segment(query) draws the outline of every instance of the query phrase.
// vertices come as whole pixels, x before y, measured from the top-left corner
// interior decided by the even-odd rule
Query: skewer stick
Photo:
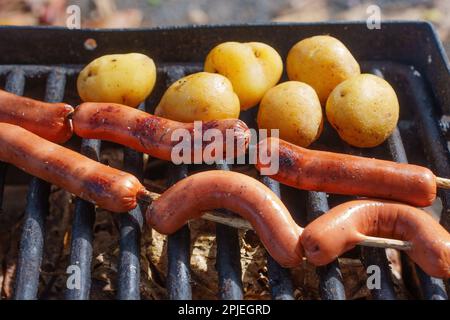
[[[203,213],[201,219],[207,220],[218,223],[233,227],[238,229],[247,230],[252,230],[253,228],[251,224],[246,220],[236,216],[234,216],[217,211],[207,211]],[[160,194],[146,190],[147,191],[139,196],[139,200],[143,201],[150,204],[153,201],[159,198]]]
[[[436,177],[436,181],[437,187],[445,189],[450,189],[450,179],[440,177]]]
[[[394,239],[382,238],[379,237],[365,236],[365,240],[364,240],[357,245],[372,247],[385,248],[389,248],[401,250],[410,250],[412,247],[411,243],[407,241],[403,241]]]
[[[246,220],[236,216],[234,216],[217,211],[205,211],[201,218],[203,219],[233,227],[238,229],[247,230],[253,230],[252,225]],[[357,245],[372,247],[391,248],[401,250],[411,250],[411,244],[410,242],[392,239],[376,237],[366,236],[364,240]],[[149,204],[160,197],[160,194],[146,190],[138,196],[139,200],[143,201]],[[449,185],[450,188],[450,182]]]

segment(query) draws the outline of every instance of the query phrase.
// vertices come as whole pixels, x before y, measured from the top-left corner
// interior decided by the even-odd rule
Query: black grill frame
[[[441,114],[450,114],[450,70],[448,60],[432,26],[423,22],[383,22],[381,30],[368,30],[363,22],[349,23],[281,24],[186,27],[128,30],[68,30],[63,28],[29,27],[0,27],[0,73],[7,76],[5,89],[22,96],[27,78],[43,73],[47,78],[45,100],[51,102],[63,101],[67,77],[75,75],[82,65],[103,54],[136,51],[148,54],[156,60],[159,75],[165,75],[166,86],[182,76],[200,70],[202,60],[210,48],[223,41],[263,41],[275,47],[284,58],[288,50],[299,39],[318,34],[330,34],[342,40],[363,64],[363,70],[384,76],[389,80],[399,77],[408,84],[416,118],[414,120],[429,163],[437,176],[450,177],[449,152],[438,123]],[[43,223],[48,212],[49,184],[33,177],[29,189],[16,280],[15,299],[36,299],[45,230]],[[139,299],[140,271],[140,235],[143,225],[143,208],[139,207],[119,217],[120,247],[118,288],[117,299]],[[82,270],[81,290],[67,290],[66,299],[89,299],[95,206],[77,198],[73,222],[70,264],[77,264]],[[217,268],[219,276],[219,299],[239,299],[243,298],[237,230],[224,226],[217,226]],[[170,299],[191,299],[190,272],[190,230],[186,227],[168,238],[168,294]],[[345,299],[344,285],[338,262],[316,269],[320,279],[320,294],[322,299]],[[396,299],[385,254],[381,249],[364,248],[362,257],[365,264],[379,264],[382,271],[382,290],[372,290],[374,299]],[[289,270],[283,269],[268,255],[268,274],[273,299],[293,299],[294,295]],[[448,299],[443,281],[427,276],[417,267],[423,299]],[[319,192],[307,192],[307,220],[310,221],[328,210],[327,194]],[[393,161],[408,162],[399,129],[397,129],[386,143]],[[144,173],[142,154],[125,149],[124,168],[142,179]],[[98,161],[100,157],[100,140],[82,140],[81,153]],[[450,192],[441,189],[439,195],[445,205],[441,223],[448,229],[450,225]],[[188,174],[188,167],[183,165],[170,167],[169,184],[174,183]],[[269,177],[261,177],[262,181],[281,197],[280,185]],[[2,201],[6,165],[0,164],[0,201]],[[97,40],[98,48],[92,51],[84,49],[84,41],[90,38]],[[245,121],[250,124],[253,120],[254,111],[242,114]],[[151,100],[139,107],[148,110],[156,104]],[[348,153],[362,154],[360,150],[346,147]],[[221,165],[216,169],[229,170],[231,166]],[[62,45],[53,45],[56,41]]]

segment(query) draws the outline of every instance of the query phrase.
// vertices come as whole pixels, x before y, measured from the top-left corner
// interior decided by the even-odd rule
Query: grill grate
[[[427,83],[413,67],[388,61],[371,61],[363,64],[364,69],[385,77],[389,82],[401,86],[401,94],[411,107],[409,111],[413,116],[411,120],[402,118],[400,124],[408,122],[417,130],[420,140],[420,147],[437,176],[450,177],[450,166],[447,145],[439,128],[435,104],[446,100],[442,83],[435,79],[431,81],[433,93],[444,92],[441,96],[433,97]],[[50,185],[36,178],[32,178],[29,187],[16,277],[14,299],[38,299],[39,272],[44,248],[44,222],[49,210]],[[117,216],[120,231],[118,272],[117,299],[140,299],[140,238],[143,225],[143,208],[139,207],[132,211]],[[81,271],[80,288],[66,291],[66,299],[89,299],[90,295],[93,246],[93,228],[96,216],[94,205],[76,198],[72,229],[72,239],[69,264],[78,266]],[[63,101],[67,79],[81,70],[78,65],[53,66],[43,65],[0,65],[0,74],[6,77],[5,89],[21,96],[24,92],[26,80],[38,76],[46,76],[45,100],[51,102]],[[242,273],[239,259],[240,255],[239,239],[237,230],[221,225],[216,225],[217,251],[216,264],[219,280],[218,297],[222,299],[241,299],[243,295]],[[190,265],[190,232],[187,226],[168,238],[168,259],[167,290],[170,299],[192,299]],[[384,249],[364,248],[359,256],[365,265],[377,264],[381,267],[382,277],[381,289],[371,291],[373,299],[397,299]],[[338,260],[326,266],[318,268],[320,298],[342,300],[346,298],[343,280]],[[294,299],[292,279],[289,270],[283,268],[267,255],[267,271],[273,299]],[[421,291],[417,294],[424,299],[448,299],[443,281],[429,276],[415,266],[406,272],[416,274],[419,281],[414,283],[414,277],[405,275],[408,288],[418,287]],[[306,200],[306,220],[311,221],[328,210],[330,205],[341,202],[341,198],[318,192],[295,191],[297,195],[304,195]],[[201,70],[201,65],[184,62],[159,64],[158,78],[166,80],[165,87],[182,76]],[[401,125],[381,148],[393,161],[408,162],[407,154],[411,156],[411,150],[406,150],[402,140],[403,130]],[[142,179],[144,175],[143,154],[124,148],[124,169]],[[100,156],[101,140],[82,140],[81,153],[99,162]],[[450,225],[450,191],[440,190],[439,195],[444,207],[441,223],[448,229]],[[189,173],[189,166],[169,165],[168,180],[169,186],[184,177]],[[288,200],[278,182],[266,177],[260,177],[261,181],[285,201]],[[0,163],[0,207],[2,203],[7,164]],[[341,143],[335,151],[344,150],[350,153],[360,153],[356,150]],[[255,115],[243,113],[243,117],[250,125]],[[231,165],[225,164],[209,168],[232,170]],[[418,161],[414,153],[421,152],[413,149],[414,162]],[[141,103],[140,108],[145,111],[146,105]],[[217,41],[227,38],[222,34]],[[153,104],[147,102],[147,109]],[[407,260],[406,255],[401,258]]]
[[[218,272],[219,282],[219,297],[223,300],[238,300],[243,298],[242,272],[240,262],[240,248],[238,230],[224,225],[216,224],[216,240],[217,244],[216,263],[216,268]],[[217,165],[217,169],[227,171],[231,169],[227,163]]]
[[[79,288],[75,288],[66,291],[66,298],[69,300],[88,299],[91,285],[91,266],[93,250],[93,230],[96,214],[94,205],[77,197],[75,204],[74,216],[72,226],[72,235],[71,246],[70,265],[79,267],[80,273],[80,279]],[[100,161],[100,153],[101,141],[92,139],[84,139],[81,145],[81,153],[96,161]]]
[[[133,300],[140,299],[140,265],[139,261],[140,257],[140,237],[144,221],[143,214],[144,210],[139,206],[126,214],[120,215],[120,243],[119,274],[118,298],[125,300]],[[141,180],[143,180],[144,169],[143,156],[142,154],[131,149],[125,148],[124,155],[124,169],[137,177]],[[140,110],[145,110],[145,105],[143,102],[139,107]]]

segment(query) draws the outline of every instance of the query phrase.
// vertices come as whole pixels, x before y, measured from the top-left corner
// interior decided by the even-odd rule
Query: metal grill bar
[[[293,291],[293,287],[292,283],[289,269],[284,268],[277,263],[268,253],[267,255],[267,263],[268,275],[271,292],[272,299],[277,300],[294,300]],[[280,186],[278,182],[272,179],[267,176],[261,176],[262,182],[270,189],[280,198],[281,198]]]
[[[11,70],[7,77],[5,86],[5,90],[12,93],[19,95],[23,95],[25,86],[25,74],[23,70],[19,68],[14,68],[16,69]]]
[[[79,286],[67,288],[66,293],[66,299],[71,300],[85,300],[89,299],[91,283],[91,268],[93,249],[93,230],[96,214],[95,205],[80,198],[76,198],[75,203],[74,216],[72,226],[72,235],[71,246],[70,265],[78,267],[80,277]],[[81,153],[86,156],[96,161],[100,161],[100,155],[101,141],[92,139],[83,139],[81,146]]]
[[[390,266],[389,266],[386,254],[385,249],[379,248],[361,247],[361,260],[366,270],[371,266],[378,266],[380,273],[380,288],[374,288],[370,290],[372,297],[377,300],[396,300],[396,295],[394,289],[391,272]],[[365,152],[359,149],[352,147],[349,145],[345,144],[344,147],[347,153],[354,155],[360,156],[364,156]]]
[[[439,279],[431,277],[423,272],[416,264],[415,268],[418,275],[422,290],[422,293],[425,299],[432,300],[444,300],[448,299],[444,286],[443,281]],[[398,126],[391,135],[388,140],[388,146],[393,160],[400,163],[408,163],[407,157],[403,142]],[[371,72],[384,79],[384,76],[380,69],[374,68]],[[403,258],[407,258],[406,255],[402,255]]]
[[[45,223],[45,219],[49,210],[49,204],[50,184],[37,178],[33,177],[29,187],[25,219],[20,245],[20,250],[16,278],[16,282],[15,299],[19,300],[24,299],[28,300],[37,298],[37,294],[39,282],[39,271],[42,259],[44,241]],[[66,75],[61,69],[56,69],[49,74],[47,79],[45,100],[49,102],[58,102],[63,100],[66,80]],[[19,82],[23,76],[19,76]]]
[[[396,295],[394,289],[391,271],[387,258],[385,250],[386,249],[376,248],[363,247],[361,248],[362,262],[367,270],[370,266],[378,266],[380,269],[380,288],[374,288],[370,290],[373,298],[377,300],[396,300]]]
[[[421,75],[415,69],[394,63],[387,62],[382,65],[374,65],[378,69],[383,70],[385,74],[394,77],[399,77],[407,83],[409,90],[405,90],[405,94],[413,101],[412,106],[420,139],[429,163],[433,166],[435,175],[443,177],[450,177],[450,160],[449,153],[446,142],[439,128],[439,123],[433,105],[433,101],[424,81]],[[423,286],[422,291],[423,296],[428,299],[439,299],[446,296],[444,287],[440,285],[439,280],[430,278],[426,280],[424,272],[417,267],[416,269],[420,280]],[[438,195],[442,201],[444,209],[441,218],[441,223],[448,231],[450,227],[450,190],[438,189]]]
[[[167,237],[167,244],[168,266],[166,283],[169,299],[174,300],[192,300],[192,294],[190,268],[190,231],[188,225],[186,225],[173,234]],[[168,177],[168,187],[188,176],[188,165],[179,165],[169,164]],[[177,80],[183,77],[189,71],[187,66],[177,65],[172,67],[168,67],[163,70],[167,75],[166,82],[167,87]]]
[[[234,228],[220,224],[216,224],[216,242],[217,246],[216,261],[216,268],[218,272],[219,282],[219,298],[223,300],[239,300],[243,299],[242,273],[240,259],[240,247],[238,230]],[[225,163],[217,165],[217,169],[228,171],[231,169],[229,165]]]
[[[140,299],[140,243],[141,231],[144,223],[143,214],[143,209],[138,205],[135,209],[120,216],[120,245],[119,268],[118,295],[118,299],[123,300],[136,300]],[[143,157],[142,153],[137,152],[128,148],[124,148],[124,170],[134,175],[142,181],[143,177],[144,169]],[[139,110],[145,111],[145,103],[140,103]]]
[[[174,300],[192,300],[192,292],[190,280],[190,231],[188,225],[186,225],[174,234],[167,236],[168,273],[167,271],[167,287],[169,299]],[[185,165],[176,165],[170,164],[168,186],[172,185],[178,181],[184,179],[188,174],[188,167]]]
[[[447,298],[442,280],[431,277],[424,273],[418,266],[414,264],[415,269],[419,279],[421,285],[422,293],[425,299],[430,300],[446,300]],[[400,133],[398,128],[396,128],[388,140],[388,144],[390,152],[394,161],[401,163],[408,163],[406,154]],[[406,255],[402,253],[402,259],[409,259]],[[382,76],[382,73],[379,71],[374,74]]]
[[[392,63],[386,63],[385,67],[389,72],[402,77],[406,80],[410,89],[405,91],[406,95],[410,95],[414,102],[412,106],[418,130],[419,136],[428,159],[430,163],[434,168],[434,172],[436,176],[445,177],[450,177],[450,159],[446,141],[445,141],[439,128],[438,121],[431,96],[421,76],[417,76],[417,71],[411,69],[406,67],[401,67]],[[441,222],[449,231],[450,227],[450,190],[439,189],[438,194],[443,203],[444,209],[441,219]]]
[[[340,270],[338,261],[336,260],[325,266],[317,267],[316,271],[319,277],[319,287],[320,295],[322,300],[345,300],[345,288],[343,283],[342,274]],[[308,205],[307,218],[308,222],[312,221],[329,210],[329,207],[326,193],[320,192],[308,192]]]
[[[15,69],[9,73],[7,77],[5,86],[5,90],[18,95],[23,95],[24,88],[25,84],[25,79],[24,72],[20,69]],[[3,202],[4,188],[7,169],[8,165],[4,162],[0,162],[0,211],[2,208]]]
[[[37,299],[37,294],[38,290],[40,269],[42,258],[44,242],[45,222],[45,218],[48,212],[49,206],[48,198],[50,193],[50,185],[39,179],[33,178],[29,186],[27,205],[25,212],[25,219],[20,244],[20,250],[16,278],[16,284],[14,299],[19,300],[33,300]]]
[[[434,278],[424,273],[416,264],[415,267],[421,286],[423,295],[425,299],[430,300],[447,300],[448,298],[444,286],[443,281],[440,279]],[[388,138],[388,143],[391,154],[394,161],[402,163],[408,163],[407,157],[399,130],[396,128],[392,135]],[[407,258],[405,255],[401,257]]]

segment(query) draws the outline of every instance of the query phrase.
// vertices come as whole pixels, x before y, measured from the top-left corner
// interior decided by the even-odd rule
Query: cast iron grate
[[[402,105],[408,102],[408,113],[401,115],[399,127],[383,146],[363,155],[376,156],[381,153],[395,161],[408,162],[407,154],[411,154],[415,161],[419,158],[432,166],[438,176],[450,177],[450,165],[447,146],[440,129],[437,112],[434,106],[436,102],[426,81],[414,67],[390,61],[377,61],[368,59],[363,65],[364,70],[383,76],[400,91]],[[44,222],[49,210],[50,184],[32,177],[29,187],[15,283],[14,299],[38,299],[39,276],[44,244]],[[117,299],[140,299],[140,239],[143,223],[143,208],[138,207],[132,211],[121,215],[119,219],[120,232],[117,295]],[[66,299],[90,299],[91,269],[93,246],[93,227],[96,215],[94,205],[76,198],[72,229],[72,238],[69,265],[78,265],[81,271],[81,285],[79,289],[67,289]],[[6,77],[5,90],[22,95],[28,79],[37,77],[46,78],[45,100],[51,102],[63,101],[66,90],[74,91],[76,88],[66,88],[67,79],[77,74],[82,65],[43,65],[2,64],[0,68],[0,75]],[[218,297],[222,299],[242,299],[243,295],[239,240],[237,230],[223,225],[217,225],[216,232],[217,248],[216,263],[219,279]],[[192,290],[190,280],[190,234],[187,226],[168,238],[168,265],[167,284],[169,299],[192,299]],[[384,249],[363,248],[360,257],[365,266],[377,264],[381,271],[381,288],[370,291],[374,299],[397,299]],[[338,260],[326,266],[317,269],[321,299],[345,299],[344,284]],[[267,255],[268,278],[273,299],[294,299],[293,285],[289,270],[283,268]],[[321,192],[295,191],[305,199],[306,221],[311,221],[328,210],[329,206],[344,200]],[[418,294],[424,299],[447,299],[445,285],[442,280],[429,277],[415,265],[412,269],[418,276],[420,289]],[[157,90],[163,91],[170,83],[183,76],[201,69],[201,65],[182,61],[178,63],[164,63],[158,70],[158,79],[165,79],[165,84]],[[124,168],[142,180],[144,176],[143,155],[125,148],[124,153]],[[98,161],[100,157],[101,140],[82,140],[80,152]],[[184,165],[179,166],[169,165],[168,184],[172,184],[186,176],[190,168]],[[448,227],[450,192],[441,190],[439,196],[443,205],[442,222]],[[283,190],[277,182],[267,177],[260,177],[262,181],[284,200]],[[7,165],[2,163],[0,167],[0,207],[2,203]],[[412,140],[410,132],[416,130],[420,139],[421,152],[407,146]],[[359,151],[339,143],[332,150],[350,153],[363,154]],[[254,124],[254,110],[243,114],[242,118],[250,125]],[[224,164],[208,169],[233,170],[232,165]],[[140,104],[140,109],[151,111],[149,102]],[[332,133],[329,129],[324,135],[324,141]],[[329,148],[319,142],[318,148]],[[404,147],[403,140],[408,142]]]

